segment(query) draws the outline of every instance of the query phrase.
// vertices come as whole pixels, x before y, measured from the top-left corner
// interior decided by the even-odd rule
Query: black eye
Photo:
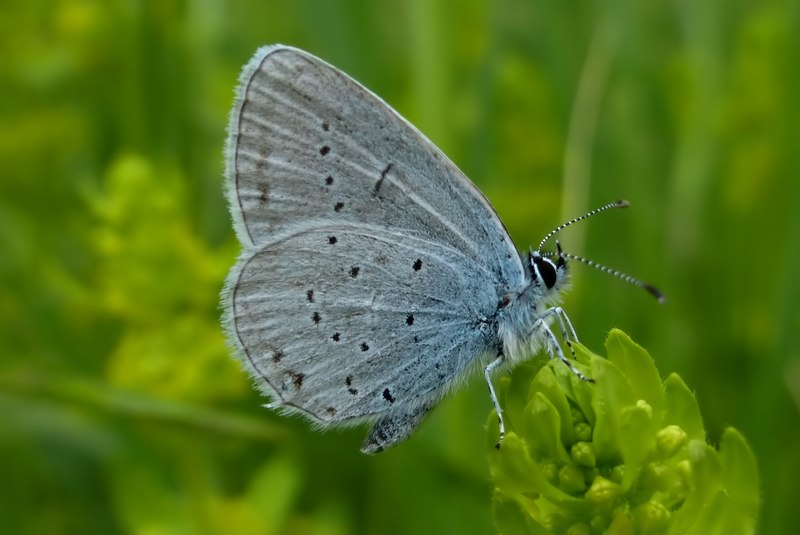
[[[533,260],[547,288],[550,289],[554,286],[557,280],[556,268],[551,262],[540,257],[535,257]]]

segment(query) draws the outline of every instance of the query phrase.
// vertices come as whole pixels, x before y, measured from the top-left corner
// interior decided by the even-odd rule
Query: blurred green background
[[[608,329],[620,326],[654,355],[663,376],[677,371],[698,396],[712,443],[729,424],[742,431],[756,452],[761,473],[762,533],[784,533],[798,526],[796,486],[800,476],[800,355],[796,342],[800,319],[800,7],[795,0],[676,0],[577,2],[559,0],[257,1],[11,0],[0,5],[0,529],[9,533],[489,533],[493,531],[483,429],[491,404],[480,379],[446,401],[408,443],[370,459],[357,453],[367,429],[318,433],[303,421],[271,415],[228,354],[218,323],[218,291],[238,251],[222,194],[222,149],[237,73],[259,45],[280,42],[302,47],[341,68],[383,97],[438,144],[488,195],[520,248],[527,248],[563,219],[615,198],[628,198],[633,208],[599,217],[562,233],[565,248],[654,282],[670,297],[661,307],[643,292],[593,270],[575,267],[575,283],[564,304],[584,344],[600,353]]]

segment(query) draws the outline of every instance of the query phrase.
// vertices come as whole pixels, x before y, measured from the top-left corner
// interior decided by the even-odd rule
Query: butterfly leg
[[[551,358],[555,355],[578,377],[582,380],[593,384],[594,380],[586,376],[582,373],[573,365],[571,361],[566,358],[562,349],[555,335],[550,328],[546,321],[547,316],[554,315],[559,316],[556,312],[546,313],[534,323],[534,329],[539,328],[543,331],[549,343],[549,351]],[[565,333],[564,338],[571,351],[575,355],[570,342]]]
[[[361,448],[361,453],[372,454],[380,452],[405,440],[412,434],[436,403],[427,402],[408,410],[391,412],[378,420]]]
[[[561,325],[563,337],[569,343],[570,339],[574,342],[578,342],[579,340],[572,324],[562,307],[557,306],[547,309],[558,318]],[[566,334],[569,333],[569,338]]]
[[[562,336],[570,351],[574,359],[577,359],[571,342],[578,342],[577,335],[571,322],[562,307],[551,307],[544,312],[541,319],[545,320],[551,316],[557,317],[562,331]]]
[[[491,381],[491,372],[504,363],[505,357],[501,352],[496,358],[484,368],[484,375],[489,389],[492,402],[498,417],[499,427],[499,439],[495,447],[499,449],[504,439],[505,432],[501,406],[498,399]]]

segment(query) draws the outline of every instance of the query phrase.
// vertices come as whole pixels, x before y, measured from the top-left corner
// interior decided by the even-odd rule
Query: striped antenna
[[[552,236],[561,230],[571,225],[612,208],[624,208],[629,206],[629,202],[625,200],[618,200],[599,207],[583,215],[570,220],[560,225],[548,233],[541,241],[537,249],[540,253],[544,245]]]
[[[649,293],[658,300],[662,304],[666,302],[666,297],[654,286],[622,272],[577,255],[563,252],[559,243],[556,241],[558,252],[542,253],[542,256],[553,257],[561,257],[581,262],[600,271],[608,274],[641,288]]]

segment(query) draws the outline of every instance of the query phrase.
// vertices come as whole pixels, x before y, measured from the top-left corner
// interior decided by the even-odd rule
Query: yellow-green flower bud
[[[669,425],[660,430],[656,435],[657,448],[660,456],[664,458],[674,455],[676,451],[685,445],[688,440],[688,434],[676,425]]]
[[[571,457],[577,464],[588,467],[594,467],[596,463],[596,457],[591,443],[579,441],[572,445],[571,452]]]

